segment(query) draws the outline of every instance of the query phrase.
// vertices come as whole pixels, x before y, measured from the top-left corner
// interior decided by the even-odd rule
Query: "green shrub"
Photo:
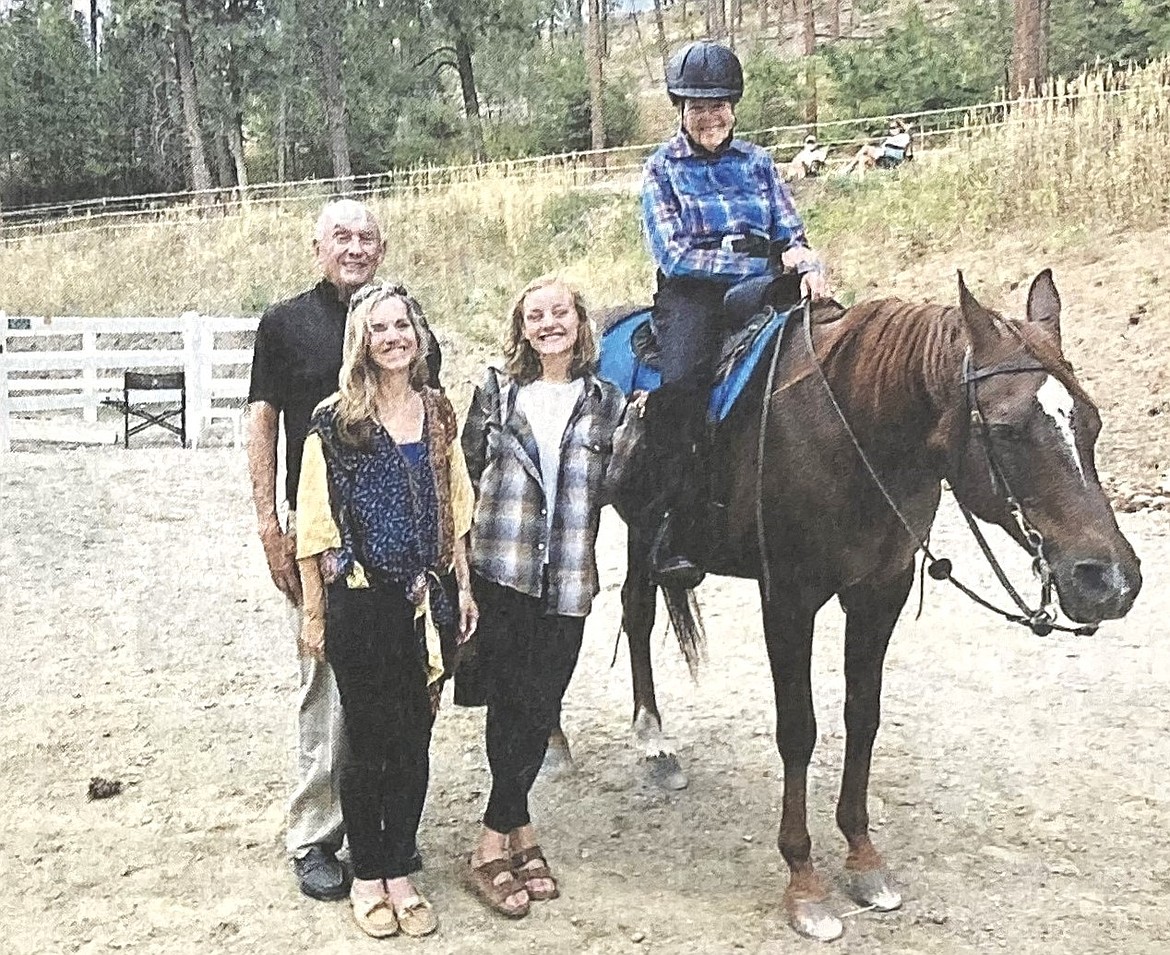
[[[737,125],[740,130],[748,131],[795,124],[802,120],[805,95],[803,65],[796,60],[783,60],[773,53],[758,46],[744,54],[745,94],[736,111]],[[752,137],[766,146],[772,137]]]
[[[584,60],[576,55],[545,59],[534,71],[531,80],[533,87],[528,96],[531,117],[526,125],[528,140],[525,152],[532,155],[587,150],[591,148],[589,85]],[[636,141],[638,135],[637,108],[628,90],[636,89],[636,84],[620,76],[610,76],[605,84],[603,106],[607,145],[618,146]]]

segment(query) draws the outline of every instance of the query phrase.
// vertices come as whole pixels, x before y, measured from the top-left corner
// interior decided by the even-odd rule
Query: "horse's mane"
[[[856,304],[832,327],[834,335],[822,360],[832,382],[849,395],[853,410],[871,423],[886,418],[901,419],[909,407],[925,398],[933,402],[944,397],[942,393],[951,355],[957,351],[961,330],[956,308],[929,304],[916,304],[897,299],[884,299]]]
[[[871,421],[900,417],[910,405],[925,397],[937,406],[955,394],[966,336],[959,307],[885,299],[855,304],[833,327],[834,334],[822,359],[831,380],[847,386],[855,410]],[[1035,323],[1020,322],[991,311],[999,327],[1008,333],[1042,368],[1063,384],[1074,397],[1095,407],[1052,338]]]

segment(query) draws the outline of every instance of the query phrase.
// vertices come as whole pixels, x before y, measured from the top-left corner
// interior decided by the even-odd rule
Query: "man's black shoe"
[[[350,880],[345,868],[333,852],[322,846],[313,845],[304,856],[293,860],[293,866],[302,893],[314,899],[325,901],[333,901],[345,898],[348,893]]]

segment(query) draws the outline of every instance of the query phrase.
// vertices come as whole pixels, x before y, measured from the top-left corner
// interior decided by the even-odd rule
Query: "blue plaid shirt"
[[[753,230],[767,234],[769,238],[807,246],[803,224],[767,150],[737,138],[715,157],[698,155],[682,131],[652,154],[646,165],[642,193],[643,218],[651,254],[659,270],[667,276],[735,280],[765,273],[768,259],[724,250],[719,246],[725,236],[745,234]]]

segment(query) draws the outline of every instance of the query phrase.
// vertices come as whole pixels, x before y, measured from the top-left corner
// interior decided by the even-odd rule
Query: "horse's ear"
[[[1035,277],[1028,294],[1026,316],[1028,322],[1039,324],[1055,343],[1059,350],[1061,342],[1060,319],[1062,303],[1050,269],[1045,269]]]
[[[994,316],[977,301],[966,286],[961,270],[958,275],[959,297],[961,313],[976,355],[988,353],[1001,342],[1001,335],[996,326]]]

